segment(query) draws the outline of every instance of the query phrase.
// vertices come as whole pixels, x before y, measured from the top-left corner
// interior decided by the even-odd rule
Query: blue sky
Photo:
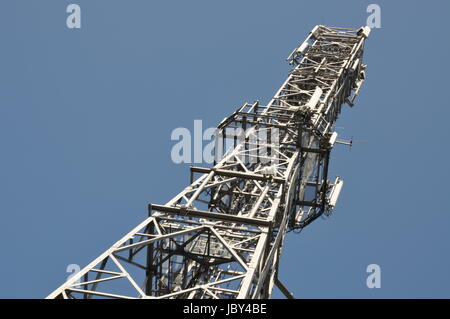
[[[332,157],[330,176],[339,175],[346,181],[336,210],[331,219],[316,221],[299,235],[289,234],[285,242],[281,265],[281,279],[296,296],[306,298],[383,298],[450,297],[449,214],[448,204],[449,106],[444,94],[447,90],[449,67],[448,13],[450,6],[447,1],[187,1],[49,0],[33,1],[5,0],[0,3],[0,25],[2,44],[0,52],[0,244],[2,252],[0,298],[43,298],[65,280],[67,264],[79,264],[84,266],[145,218],[147,203],[164,203],[184,187],[189,180],[188,165],[176,165],[170,159],[171,131],[178,127],[193,128],[195,118],[203,120],[204,127],[214,126],[244,102],[267,102],[284,80],[290,68],[284,59],[316,24],[358,28],[366,23],[368,3],[381,5],[382,28],[374,30],[366,44],[367,79],[353,109],[345,107],[336,127],[341,138],[355,138],[354,147],[337,146]],[[82,10],[82,29],[73,31],[66,27],[66,5],[78,3]],[[381,289],[368,289],[366,285],[366,266],[374,263],[381,266]]]

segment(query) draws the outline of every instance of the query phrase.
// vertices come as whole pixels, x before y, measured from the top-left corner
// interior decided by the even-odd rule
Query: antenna
[[[148,217],[89,264],[50,294],[47,298],[129,298],[152,299],[158,298],[239,299],[263,299],[271,297],[274,285],[289,298],[294,297],[279,279],[279,259],[286,232],[304,228],[326,212],[334,209],[343,185],[342,179],[337,178],[333,184],[327,179],[331,151],[335,143],[352,146],[353,141],[338,141],[333,129],[343,103],[348,100],[352,105],[363,80],[362,63],[364,43],[370,29],[364,28],[357,29],[337,28],[319,25],[315,27],[301,45],[291,53],[289,60],[294,66],[287,79],[267,105],[246,103],[221,123],[218,129],[225,133],[226,128],[243,128],[246,133],[241,139],[234,138],[235,145],[210,168],[192,166],[190,184],[165,204],[148,204]],[[168,179],[160,183],[171,183]]]

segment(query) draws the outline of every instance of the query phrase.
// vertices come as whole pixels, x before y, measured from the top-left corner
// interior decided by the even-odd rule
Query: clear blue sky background
[[[373,2],[381,4],[383,28],[374,30],[366,45],[367,80],[353,109],[345,107],[337,127],[341,137],[359,140],[352,149],[340,145],[333,154],[331,176],[340,175],[346,182],[335,214],[328,220],[318,220],[299,235],[289,234],[283,252],[280,277],[296,296],[333,298],[450,297],[449,215],[449,127],[450,107],[447,99],[449,66],[449,1],[188,1],[44,0],[36,1],[2,0],[0,4],[0,198],[1,298],[43,298],[66,279],[66,265],[75,263],[84,266],[145,218],[147,202],[164,203],[184,187],[188,180],[188,165],[176,165],[170,159],[170,132],[177,127],[193,128],[193,119],[203,119],[205,127],[214,126],[244,102],[259,99],[266,103],[284,80],[289,69],[284,59],[316,24],[357,28],[367,22],[366,6]],[[82,30],[68,30],[65,9],[70,2],[82,7]],[[366,266],[373,263],[380,264],[382,271],[382,288],[373,290],[366,287]]]

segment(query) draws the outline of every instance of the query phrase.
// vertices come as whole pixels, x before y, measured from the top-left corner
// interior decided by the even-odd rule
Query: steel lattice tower
[[[149,216],[140,224],[64,284],[50,294],[48,298],[269,298],[275,284],[289,298],[293,297],[278,279],[279,260],[286,232],[304,227],[323,214],[329,214],[333,209],[343,184],[339,177],[332,182],[327,179],[330,153],[338,135],[332,130],[344,103],[352,106],[365,77],[365,66],[362,62],[364,43],[370,32],[368,27],[353,29],[319,26],[315,27],[304,42],[287,57],[293,67],[287,79],[270,102],[265,106],[258,103],[245,104],[220,123],[217,130],[215,152],[217,160],[212,168],[191,167],[191,184],[164,205],[149,204]],[[224,140],[233,140],[234,146],[224,152]]]

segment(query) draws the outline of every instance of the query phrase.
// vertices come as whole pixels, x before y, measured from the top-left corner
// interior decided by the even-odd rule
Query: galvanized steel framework
[[[371,30],[367,27],[351,29],[316,26],[302,44],[292,52],[288,59],[294,66],[287,79],[270,102],[265,106],[258,103],[245,104],[219,124],[216,142],[217,163],[211,168],[191,167],[191,184],[164,205],[149,205],[149,217],[46,298],[270,298],[274,284],[289,298],[293,297],[278,279],[279,260],[286,232],[304,227],[323,214],[328,214],[333,209],[343,183],[338,177],[332,184],[328,179],[328,165],[331,151],[337,137],[332,128],[345,102],[351,107],[364,79],[365,67],[362,62],[364,43]],[[223,147],[221,137],[234,140],[234,146],[220,157]],[[233,130],[240,132],[238,136],[228,133]]]

